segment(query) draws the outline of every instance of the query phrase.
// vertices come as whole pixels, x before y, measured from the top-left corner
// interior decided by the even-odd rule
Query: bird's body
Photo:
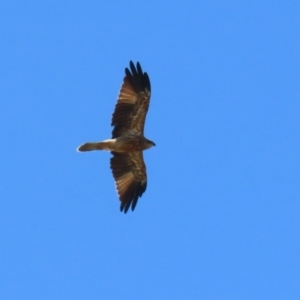
[[[142,151],[156,145],[152,142],[144,137],[144,124],[149,105],[151,88],[150,87],[150,81],[147,73],[143,73],[139,62],[136,67],[130,61],[130,70],[126,68],[125,73],[126,75],[122,84],[117,103],[112,118],[112,126],[114,126],[112,133],[112,138],[99,142],[92,142],[86,143],[78,147],[77,151],[108,150],[114,155],[111,159],[111,167],[114,178],[121,203],[120,209],[126,213],[130,206],[134,210],[138,199],[146,191],[147,181],[146,167],[143,158]]]
[[[132,151],[142,151],[148,149],[153,146],[153,142],[152,142],[148,140],[143,136],[137,135],[125,135],[127,136],[123,136],[116,138],[112,139],[108,139],[100,142],[92,142],[86,143],[78,147],[78,151],[83,152],[81,151],[103,150],[111,151],[115,152],[124,153]]]

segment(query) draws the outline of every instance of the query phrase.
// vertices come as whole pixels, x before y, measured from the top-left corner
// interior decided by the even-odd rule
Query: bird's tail
[[[107,143],[103,142],[87,142],[89,143],[85,143],[78,147],[77,150],[79,152],[89,151],[98,150],[109,150]]]

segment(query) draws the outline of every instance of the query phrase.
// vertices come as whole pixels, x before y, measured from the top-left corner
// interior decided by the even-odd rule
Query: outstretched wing
[[[147,184],[147,180],[146,167],[143,158],[142,152],[133,152],[125,153],[111,152],[113,156],[110,161],[110,164],[112,171],[116,184],[117,191],[121,202],[120,210],[126,213],[131,205],[132,212],[133,211],[137,203],[139,197],[145,192]]]
[[[130,71],[127,67],[125,70],[125,75],[112,118],[112,122],[111,125],[115,127],[112,132],[112,138],[115,138],[127,133],[139,134],[143,134],[145,120],[149,105],[151,89],[149,77],[147,73],[143,71],[138,61],[136,66],[130,60]]]

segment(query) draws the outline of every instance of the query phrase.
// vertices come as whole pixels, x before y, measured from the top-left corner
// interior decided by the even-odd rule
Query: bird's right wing
[[[151,91],[150,81],[147,73],[143,71],[138,61],[136,66],[130,60],[130,71],[127,67],[125,70],[125,76],[119,94],[116,106],[112,117],[112,121],[111,125],[115,127],[112,132],[112,139],[131,132],[138,135],[143,134],[146,115],[149,107]]]

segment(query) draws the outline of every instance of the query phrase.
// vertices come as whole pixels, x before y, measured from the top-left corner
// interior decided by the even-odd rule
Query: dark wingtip
[[[126,202],[128,203],[121,203],[120,207],[120,211],[123,212],[124,210],[124,214],[126,214],[130,206],[130,202]]]
[[[132,60],[130,60],[130,64],[129,62],[130,68],[135,68],[134,64]]]
[[[139,91],[146,89],[150,92],[151,92],[151,86],[149,77],[147,73],[148,72],[143,72],[142,68],[139,62],[136,63],[136,67],[132,60],[130,60],[129,64],[130,70],[129,68],[125,68],[125,73],[135,88]]]
[[[141,183],[140,181],[137,185],[130,190],[128,195],[126,195],[126,198],[121,200],[120,211],[125,213],[126,214],[130,207],[131,205],[131,209],[133,212],[138,202],[138,198],[142,196],[145,191],[147,187],[147,182]]]

